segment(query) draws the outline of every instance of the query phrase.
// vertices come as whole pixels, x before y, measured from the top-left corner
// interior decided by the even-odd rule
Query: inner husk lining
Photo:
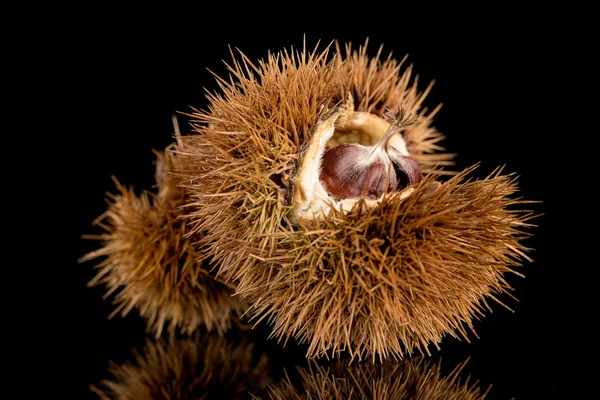
[[[329,150],[341,144],[355,143],[368,146],[377,142],[386,132],[389,127],[389,122],[376,115],[365,112],[349,111],[345,111],[335,120],[334,127],[335,129],[332,136],[327,140],[324,151]],[[395,135],[390,140],[388,145],[393,147],[403,155],[408,155],[405,143],[401,135]]]

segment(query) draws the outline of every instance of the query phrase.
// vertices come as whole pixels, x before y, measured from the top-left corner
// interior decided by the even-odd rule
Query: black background
[[[64,362],[50,392],[71,393],[77,398],[91,396],[88,386],[107,376],[108,361],[121,362],[131,357],[132,348],[140,348],[146,338],[144,322],[133,311],[125,318],[107,319],[113,308],[109,300],[103,300],[104,288],[85,286],[94,275],[92,263],[78,264],[77,259],[97,246],[80,238],[84,234],[97,232],[90,222],[106,209],[105,193],[115,191],[111,175],[139,190],[152,188],[154,170],[152,149],[160,149],[172,142],[172,113],[206,106],[204,91],[218,88],[209,70],[221,75],[225,73],[224,61],[230,61],[230,46],[240,48],[252,61],[266,56],[268,52],[301,47],[305,33],[309,49],[320,39],[323,46],[334,39],[359,45],[369,37],[371,54],[383,43],[385,55],[390,51],[399,59],[407,53],[423,87],[432,80],[437,81],[426,103],[431,107],[444,103],[433,124],[448,137],[443,143],[448,151],[456,153],[458,169],[482,162],[476,173],[483,177],[502,164],[507,172],[517,172],[523,199],[543,201],[533,207],[539,215],[533,238],[527,241],[534,261],[519,269],[526,277],[508,276],[518,302],[506,296],[501,298],[514,312],[492,303],[493,312],[473,324],[479,337],[471,336],[471,343],[445,338],[437,355],[448,371],[469,357],[465,373],[492,389],[488,399],[554,399],[564,378],[561,351],[562,332],[555,322],[557,311],[556,289],[558,282],[554,263],[545,256],[544,242],[548,229],[547,173],[549,161],[545,148],[548,137],[540,121],[548,111],[540,106],[549,94],[541,89],[546,84],[548,37],[539,32],[531,33],[526,19],[500,23],[481,22],[460,26],[395,27],[386,31],[299,31],[293,32],[215,29],[201,23],[179,27],[152,22],[120,25],[107,21],[89,25],[83,22],[61,32],[45,42],[45,52],[38,56],[50,67],[43,72],[44,107],[55,109],[52,121],[57,128],[50,134],[41,126],[30,127],[43,137],[41,144],[56,148],[41,174],[61,177],[48,184],[54,215],[60,215],[46,236],[52,247],[52,268],[45,268],[41,280],[52,279],[51,303],[40,302],[41,313],[51,335],[37,344],[55,350],[45,360],[51,373],[56,359]],[[277,365],[289,366],[302,360],[302,346],[282,348],[267,342]]]

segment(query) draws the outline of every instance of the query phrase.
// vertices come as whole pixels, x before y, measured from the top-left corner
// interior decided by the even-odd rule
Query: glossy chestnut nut
[[[416,161],[410,157],[400,154],[388,146],[389,139],[416,120],[400,121],[394,119],[387,131],[374,145],[368,146],[357,144],[345,144],[339,145],[329,150],[323,155],[319,179],[329,194],[336,200],[364,197],[373,200],[380,198],[384,192],[392,190],[400,190],[422,180],[422,173]]]

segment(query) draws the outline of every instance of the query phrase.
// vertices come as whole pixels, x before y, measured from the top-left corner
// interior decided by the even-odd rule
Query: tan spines
[[[230,66],[230,80],[219,79],[220,93],[209,95],[208,111],[192,112],[194,133],[181,138],[176,153],[184,166],[179,172],[182,186],[190,195],[185,214],[190,221],[190,234],[198,235],[195,242],[224,279],[236,284],[236,293],[251,304],[248,315],[254,315],[254,321],[267,321],[272,327],[273,336],[283,341],[292,337],[309,344],[308,356],[319,356],[347,350],[353,358],[386,358],[427,351],[447,334],[465,338],[473,318],[483,313],[486,301],[510,290],[503,277],[526,258],[521,242],[529,215],[518,210],[521,203],[512,198],[517,189],[512,177],[496,174],[482,180],[467,180],[467,170],[431,191],[439,172],[430,173],[404,201],[401,193],[391,195],[372,211],[360,206],[347,213],[333,213],[329,219],[312,226],[295,226],[290,220],[289,194],[294,182],[294,173],[310,135],[325,110],[346,99],[350,90],[359,106],[372,111],[383,106],[393,109],[399,105],[420,115],[420,127],[412,132],[412,153],[425,169],[441,164],[447,155],[436,155],[439,134],[430,125],[431,114],[421,108],[425,92],[420,94],[392,58],[382,62],[369,61],[363,49],[342,62],[336,55],[331,63],[325,55],[278,53],[255,65],[242,56]],[[358,85],[368,85],[372,89],[359,91]]]
[[[343,50],[337,42],[337,62],[339,74],[339,79],[342,85],[337,97],[341,101],[345,100],[349,93],[352,96],[356,110],[368,112],[381,116],[386,109],[396,110],[401,107],[408,113],[419,117],[419,121],[403,133],[410,154],[419,164],[425,173],[430,172],[437,166],[444,166],[453,165],[454,154],[445,153],[444,148],[439,144],[445,137],[432,124],[433,119],[442,105],[438,105],[431,111],[423,103],[434,85],[432,81],[424,90],[420,92],[418,76],[413,77],[413,65],[405,65],[407,57],[399,61],[393,57],[391,53],[383,59],[383,45],[379,48],[375,56],[370,57],[367,51],[368,41],[356,50],[348,43]]]
[[[237,291],[248,298],[257,317],[272,322],[273,336],[283,340],[292,337],[309,344],[308,356],[320,356],[346,350],[354,359],[369,356],[375,359],[396,358],[416,352],[427,353],[429,344],[436,345],[447,334],[468,339],[466,328],[471,326],[472,319],[482,313],[487,300],[510,290],[503,277],[527,258],[521,243],[530,214],[518,210],[521,202],[512,198],[517,188],[511,177],[495,174],[483,180],[467,180],[466,170],[435,189],[432,174],[414,188],[413,194],[400,201],[401,193],[392,195],[376,208],[368,209],[359,205],[349,213],[334,215],[310,228],[296,231],[282,231],[274,235],[279,245],[275,251],[268,252],[257,247],[249,252],[264,262],[240,274]]]
[[[116,181],[117,194],[110,194],[108,209],[95,223],[105,230],[103,234],[89,237],[102,241],[101,247],[83,257],[81,261],[102,259],[96,267],[99,272],[89,285],[104,285],[108,289],[105,297],[113,296],[116,308],[111,316],[119,313],[125,315],[135,308],[147,321],[148,329],[158,335],[165,329],[173,333],[178,330],[189,334],[201,325],[222,332],[229,328],[232,319],[243,312],[246,307],[240,299],[232,298],[233,286],[216,279],[209,273],[207,264],[198,262],[199,257],[193,243],[196,239],[187,235],[188,231],[186,224],[181,218],[186,197],[183,191],[178,187],[170,173],[177,162],[168,148],[164,153],[157,153],[158,158],[156,175],[158,195],[145,191],[139,197],[133,190]]]
[[[301,387],[293,384],[288,376],[280,383],[269,387],[266,399],[275,400],[327,399],[334,400],[374,399],[452,400],[483,400],[490,390],[483,392],[476,382],[471,382],[469,377],[460,376],[467,362],[458,365],[448,376],[443,376],[440,363],[434,364],[419,358],[393,363],[387,362],[375,366],[369,363],[350,363],[336,362],[323,366],[311,361],[307,367],[298,368],[301,379]]]
[[[111,362],[109,369],[111,377],[103,380],[90,388],[101,398],[116,400],[163,399],[250,399],[250,393],[261,393],[272,381],[268,356],[259,350],[253,342],[242,337],[236,338],[223,337],[213,334],[207,335],[204,331],[203,336],[196,334],[186,339],[164,338],[157,340],[148,339],[142,351],[134,351],[135,361],[128,361],[121,364]]]
[[[192,196],[188,215],[191,219],[193,232],[203,232],[199,243],[227,277],[235,280],[240,272],[258,262],[246,250],[247,242],[258,243],[262,247],[273,247],[277,244],[263,236],[281,230],[286,218],[286,203],[292,194],[293,175],[301,150],[324,107],[338,89],[335,80],[334,70],[327,61],[327,52],[311,54],[304,50],[298,54],[278,53],[255,65],[243,56],[230,65],[231,81],[219,79],[220,93],[209,95],[209,112],[196,111],[191,115],[196,135],[182,136],[178,154],[192,169],[182,172],[183,184]]]

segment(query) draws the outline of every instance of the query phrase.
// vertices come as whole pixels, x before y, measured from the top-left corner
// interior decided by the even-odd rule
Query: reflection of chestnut
[[[339,145],[327,151],[322,158],[322,166],[319,178],[330,195],[336,200],[363,197],[373,200],[380,198],[383,193],[389,190],[400,190],[422,180],[422,173],[415,160],[410,157],[399,154],[392,148],[388,147],[389,139],[414,121],[407,122],[394,120],[384,135],[372,146],[367,146],[355,143]]]
[[[292,380],[288,375],[280,382],[271,385],[268,390],[268,397],[260,397],[265,400],[293,400],[316,399],[340,400],[357,399],[403,399],[436,400],[448,399],[459,400],[484,400],[491,391],[491,384],[485,391],[478,381],[472,381],[469,376],[463,373],[468,360],[458,365],[448,374],[442,373],[441,360],[436,362],[420,357],[416,357],[397,362],[385,361],[381,363],[359,362],[349,363],[339,360],[325,363],[309,362],[307,366],[297,367],[300,380]]]
[[[198,330],[191,336],[170,336],[157,339],[148,338],[142,350],[134,350],[132,359],[121,363],[111,362],[108,370],[109,376],[89,388],[103,400],[190,399],[249,399],[264,393],[268,385],[273,383],[272,365],[268,355],[254,337],[243,331],[235,332],[223,337],[217,333]]]

